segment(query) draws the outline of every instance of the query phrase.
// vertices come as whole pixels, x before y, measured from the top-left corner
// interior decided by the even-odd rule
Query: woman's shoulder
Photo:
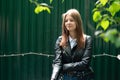
[[[84,34],[85,38],[88,39],[92,39],[92,37],[90,35]]]
[[[88,47],[90,47],[92,44],[92,37],[90,35],[86,35],[85,38],[85,48]]]
[[[58,36],[58,39],[62,39],[62,36]]]
[[[57,40],[61,41],[62,37],[63,36],[58,36]]]
[[[90,43],[92,43],[92,36],[88,35],[85,34],[85,44]]]
[[[56,43],[60,43],[62,39],[62,36],[58,36],[58,39],[57,37]]]

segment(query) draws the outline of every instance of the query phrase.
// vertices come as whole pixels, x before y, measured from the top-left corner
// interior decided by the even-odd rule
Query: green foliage
[[[100,24],[101,24],[101,26],[105,31],[109,26],[109,21],[107,20],[102,20]]]
[[[101,3],[104,7],[108,1],[109,0],[100,0]]]
[[[101,11],[95,11],[93,15],[93,20],[96,22],[100,21],[102,17],[101,13],[99,12]]]
[[[96,29],[100,29],[98,28],[101,27],[100,30],[101,28],[104,32],[101,33],[100,37],[104,39],[103,40],[106,42],[109,42],[110,40],[110,42],[115,44],[117,46],[115,47],[120,47],[120,32],[115,28],[117,27],[111,27],[114,28],[109,30],[110,27],[117,24],[120,24],[120,0],[98,0],[95,5],[95,8],[93,10],[93,20],[96,24],[97,22]]]
[[[52,1],[54,0],[50,0],[50,3],[54,2]],[[64,1],[65,0],[61,0],[63,4]]]
[[[51,8],[53,8],[46,3],[38,3],[38,0],[29,0],[30,2],[35,4],[36,6],[34,10],[35,13],[38,14],[41,12],[46,11],[49,13],[51,13],[50,7]],[[54,0],[50,0],[50,5],[53,1]],[[62,4],[64,1],[65,0],[62,0]]]
[[[54,2],[52,1],[54,0],[50,0],[50,3]]]
[[[34,10],[35,13],[38,14],[43,11],[48,11],[46,12],[51,13],[50,7],[51,9],[52,7],[45,3],[40,3],[36,2],[39,0],[30,0],[30,2],[35,4],[36,6]],[[52,2],[52,0],[49,1]]]
[[[120,11],[120,1],[115,1],[109,6],[108,11],[112,14],[110,15],[115,16],[116,13]]]
[[[62,4],[64,1],[65,0],[62,0]]]
[[[118,16],[116,17],[116,16],[119,11],[120,13],[120,0],[99,0],[101,1],[98,0],[96,4],[94,9],[93,10],[93,21],[97,23],[101,23],[97,25],[97,28],[101,26],[102,26],[103,29],[105,30],[109,28],[109,26],[113,24],[120,23],[120,19],[119,21],[116,21],[116,18],[118,18],[120,18],[120,16]],[[105,20],[107,23],[107,25],[104,24],[104,26],[103,23]],[[109,23],[110,21],[110,24]]]
[[[43,11],[48,11],[46,12],[51,13],[50,9],[48,7],[44,7],[39,5],[37,6],[36,6],[35,10],[34,10],[36,14],[38,14]]]
[[[120,33],[116,30],[118,29],[111,29],[107,31],[100,34],[100,38],[101,37],[105,40],[103,41],[109,42],[110,40],[110,42],[115,44],[117,46],[115,47],[120,47]]]

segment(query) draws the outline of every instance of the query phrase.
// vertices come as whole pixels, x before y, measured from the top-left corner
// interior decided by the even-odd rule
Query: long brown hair
[[[76,24],[76,32],[77,46],[79,48],[84,48],[85,44],[84,34],[83,29],[82,20],[79,12],[75,9],[71,9],[67,11],[67,12],[62,15],[62,20],[63,18],[62,23],[62,39],[60,43],[60,46],[64,47],[64,45],[65,47],[68,40],[69,35],[69,31],[66,29],[65,24],[65,19],[68,14],[75,20]]]

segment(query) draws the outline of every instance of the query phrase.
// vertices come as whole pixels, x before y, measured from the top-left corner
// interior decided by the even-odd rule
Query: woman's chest
[[[79,49],[81,50],[72,50],[68,52],[64,50],[63,51],[62,59],[63,63],[66,63],[77,62],[81,61],[84,53],[84,49]]]

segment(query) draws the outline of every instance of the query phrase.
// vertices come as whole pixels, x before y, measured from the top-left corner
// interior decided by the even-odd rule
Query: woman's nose
[[[69,19],[67,23],[70,24],[70,20]]]

